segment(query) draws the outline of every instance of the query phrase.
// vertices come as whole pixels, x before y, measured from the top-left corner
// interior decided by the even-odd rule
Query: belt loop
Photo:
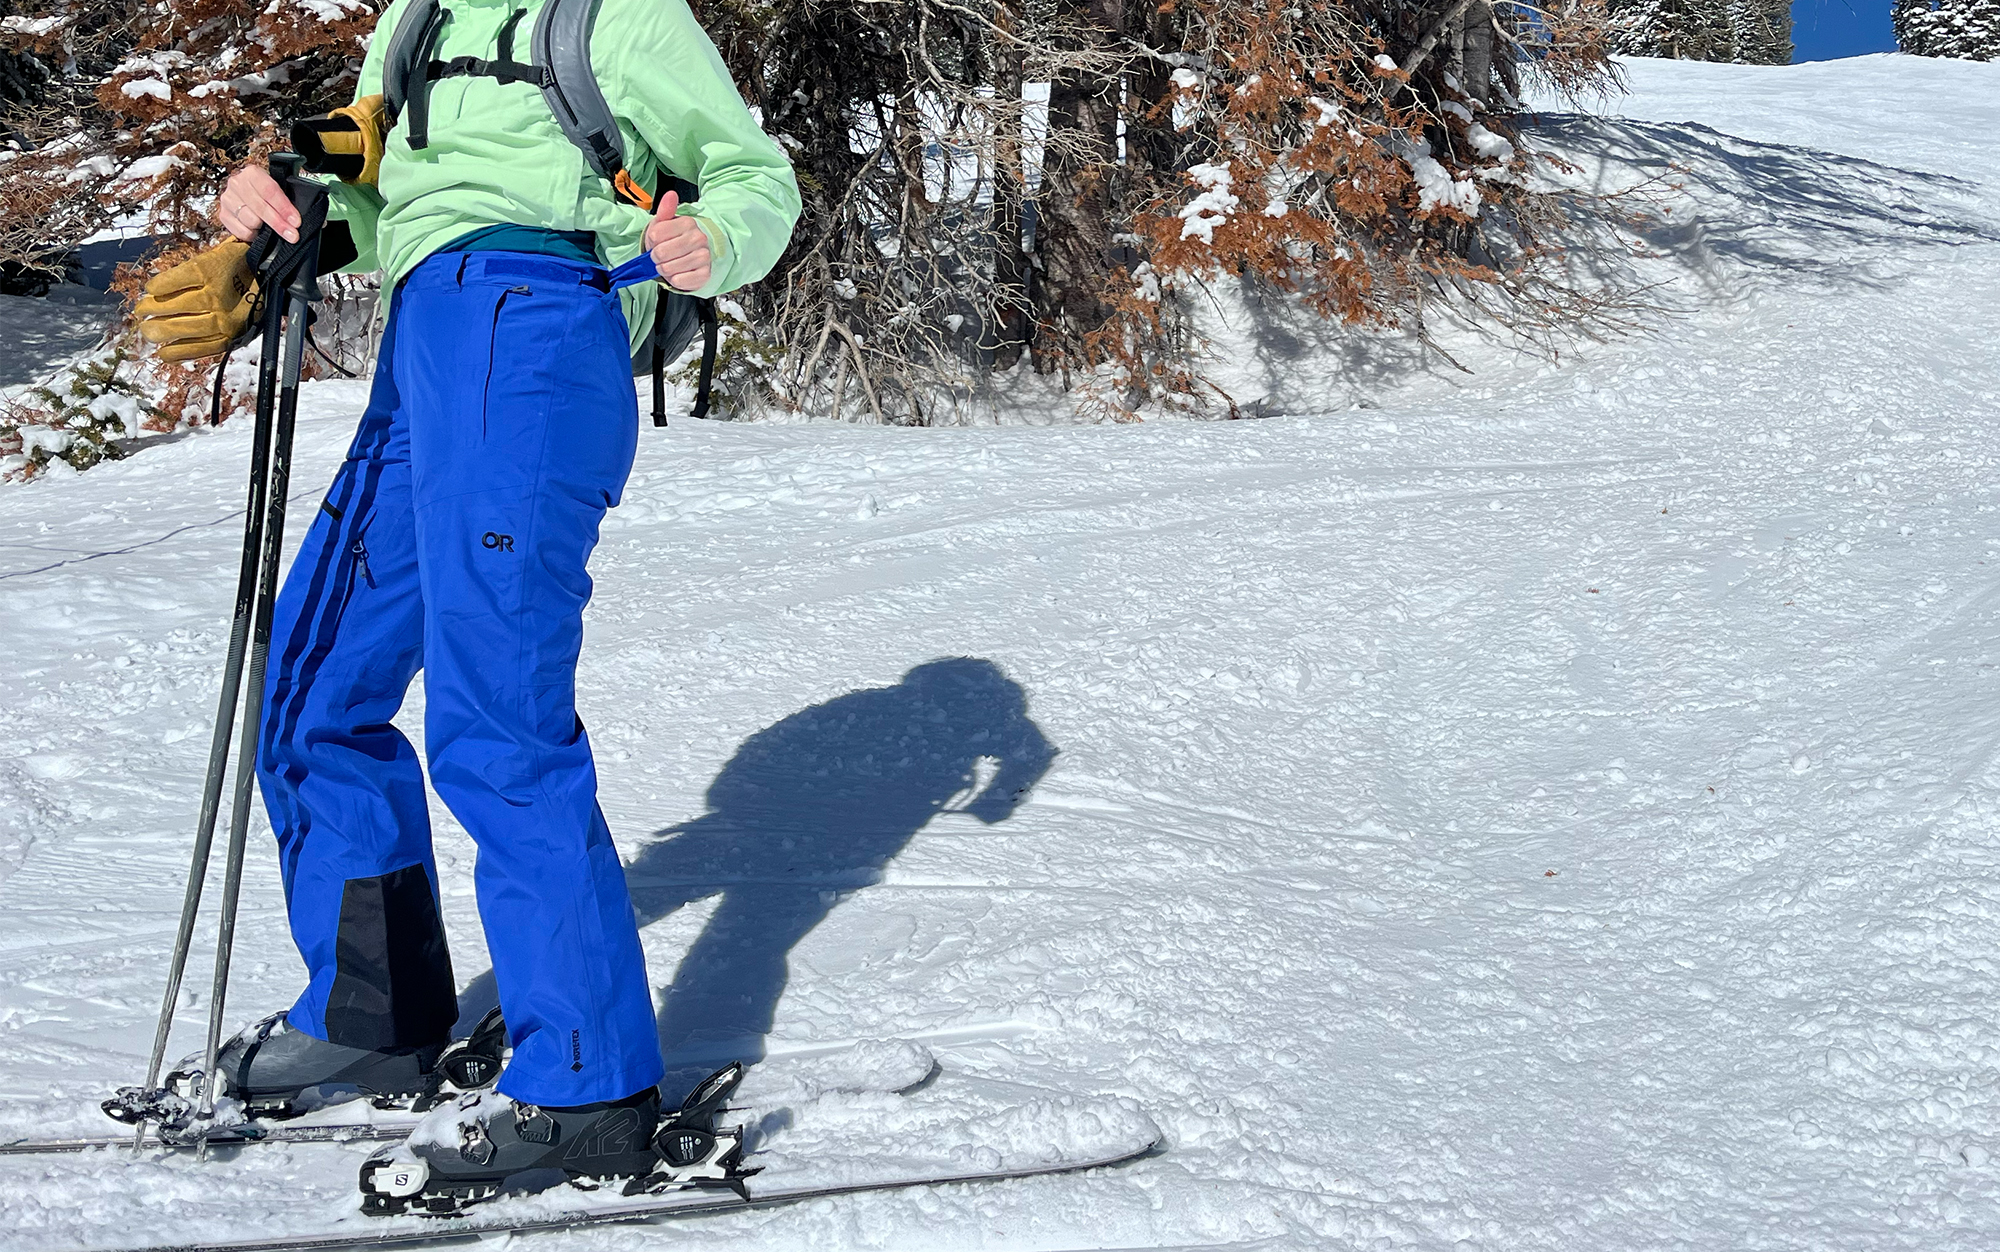
[[[464,283],[465,270],[469,264],[473,254],[469,252],[463,252],[455,276],[455,282],[462,287]]]

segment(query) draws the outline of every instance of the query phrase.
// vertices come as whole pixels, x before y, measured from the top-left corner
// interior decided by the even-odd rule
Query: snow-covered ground
[[[643,436],[638,470],[600,548],[581,699],[643,917],[668,1049],[688,1074],[775,1012],[761,1069],[774,1146],[854,1153],[903,1126],[950,1138],[953,1114],[1087,1137],[1136,1105],[1165,1132],[1164,1155],[1099,1175],[851,1198],[656,1229],[542,1237],[538,1247],[775,1249],[1978,1249],[2000,1241],[2000,228],[2000,66],[1880,57],[1779,69],[1637,63],[1615,119],[1548,121],[1585,171],[1678,170],[1680,207],[1649,236],[1681,320],[1544,365],[1481,359],[1479,371],[1336,379],[1313,353],[1249,362],[1293,395],[1266,422],[928,431],[681,423]],[[247,423],[153,447],[130,461],[0,492],[0,615],[8,655],[0,761],[0,1129],[93,1129],[93,1100],[141,1069],[184,866],[236,558]],[[0,1158],[0,1246],[65,1249],[351,1225],[357,1145],[258,1149],[232,1161]],[[297,989],[271,854],[256,841],[231,1001],[248,1018]],[[908,1057],[928,1047],[944,1075],[914,1095],[833,1097],[794,1080],[813,1057]],[[310,387],[295,514],[308,515],[364,396],[356,383]],[[476,999],[484,979],[467,838],[438,813],[454,960]],[[1037,736],[1056,753],[1018,809],[965,808],[968,785],[1038,771]],[[774,985],[750,971],[823,910]],[[193,1046],[205,1001],[190,996],[177,1051]]]
[[[63,361],[95,345],[116,309],[116,297],[81,286],[63,285],[41,298],[0,295],[0,396],[17,385],[40,381]]]

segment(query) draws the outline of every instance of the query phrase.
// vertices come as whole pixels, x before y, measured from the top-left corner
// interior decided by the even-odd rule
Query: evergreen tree
[[[17,289],[33,290],[61,277],[77,245],[112,225],[140,228],[159,241],[156,262],[169,265],[214,240],[208,209],[227,172],[242,161],[278,146],[290,119],[322,111],[348,97],[377,12],[367,0],[268,0],[254,7],[222,0],[4,0],[0,18],[0,277]],[[168,363],[140,351],[135,334],[121,325],[98,351],[45,385],[17,395],[0,408],[0,478],[28,477],[60,464],[80,469],[120,454],[114,439],[200,420],[209,413],[212,368]],[[248,404],[250,381],[243,369],[232,369],[223,394],[224,414]],[[144,266],[121,275],[115,289],[131,297],[147,274]]]
[[[1788,64],[1793,54],[1789,0],[1609,0],[1613,50],[1625,55],[1752,64]]]
[[[1917,55],[1988,61],[2000,59],[2000,0],[1897,0],[1892,17],[1898,45],[1902,51]]]

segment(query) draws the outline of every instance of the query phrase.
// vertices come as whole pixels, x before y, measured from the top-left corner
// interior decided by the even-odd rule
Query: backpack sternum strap
[[[550,80],[546,68],[530,64],[498,59],[486,60],[469,56],[460,56],[448,62],[432,61],[428,64],[426,78],[432,82],[447,78],[461,76],[494,78],[503,83],[526,82],[544,88]],[[412,147],[420,146],[412,142]]]
[[[554,81],[547,66],[518,62],[513,59],[513,42],[516,29],[528,11],[524,8],[515,10],[497,34],[497,58],[488,60],[470,56],[459,56],[447,62],[429,60],[425,75],[427,83],[457,76],[490,77],[503,83],[526,82],[544,90]]]

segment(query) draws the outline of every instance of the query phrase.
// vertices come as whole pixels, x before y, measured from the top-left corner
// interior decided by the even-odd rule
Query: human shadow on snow
[[[706,790],[707,813],[660,831],[625,868],[642,929],[699,900],[720,898],[657,1005],[661,1044],[668,1063],[667,1093],[729,1060],[759,1061],[786,983],[788,952],[846,897],[880,881],[886,866],[941,811],[965,812],[991,825],[1007,819],[1048,768],[1056,751],[1027,714],[1025,692],[990,660],[948,657],[917,666],[891,686],[858,690],[789,715],[746,739]],[[495,1001],[490,970],[461,996],[461,1021],[473,1020]]]

